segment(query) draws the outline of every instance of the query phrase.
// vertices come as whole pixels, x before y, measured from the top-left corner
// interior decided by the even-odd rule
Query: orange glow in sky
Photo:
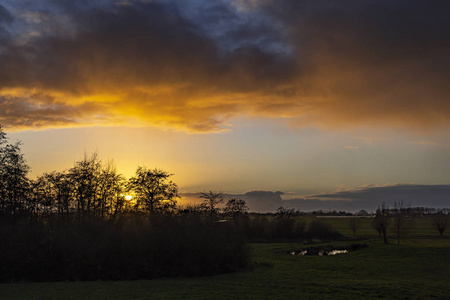
[[[0,122],[11,139],[23,141],[23,151],[32,169],[32,176],[70,168],[83,154],[97,152],[103,160],[114,159],[119,171],[127,177],[132,176],[138,165],[161,168],[173,174],[182,191],[193,192],[208,189],[236,192],[267,190],[305,194],[332,191],[343,187],[401,183],[444,184],[450,182],[450,111],[448,17],[436,1],[417,1],[413,6],[400,1],[349,1],[336,6],[326,1],[148,1],[132,0],[123,6],[114,1],[90,1],[86,2],[5,0],[0,6]]]

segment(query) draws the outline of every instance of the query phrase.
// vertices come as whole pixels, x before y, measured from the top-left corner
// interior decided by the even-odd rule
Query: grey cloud
[[[173,6],[156,3],[143,4],[137,3],[131,6],[112,7],[108,9],[98,9],[73,13],[77,20],[77,33],[72,36],[42,36],[25,45],[10,45],[0,57],[3,67],[0,71],[0,88],[31,89],[40,89],[42,93],[48,92],[64,94],[60,98],[70,99],[105,93],[114,93],[121,96],[121,105],[128,106],[123,110],[144,112],[138,117],[148,120],[152,124],[160,124],[155,120],[162,116],[170,120],[164,125],[189,128],[195,131],[210,131],[219,128],[228,116],[236,112],[238,104],[224,102],[208,104],[210,97],[215,98],[224,94],[253,92],[266,82],[274,83],[279,78],[287,77],[287,71],[274,56],[257,49],[241,49],[226,58],[221,59],[216,44],[209,38],[202,35],[194,24],[183,18]],[[26,109],[21,119],[26,120],[40,117]],[[192,108],[189,102],[193,101],[199,103],[198,99],[204,99],[206,104]],[[158,89],[162,87],[167,90],[160,95]],[[72,105],[71,100],[66,100],[66,106]],[[111,103],[111,110],[118,103]],[[32,124],[39,124],[39,120],[35,120]],[[204,106],[209,110],[202,113]],[[21,101],[17,95],[15,101]]]
[[[5,23],[11,23],[13,21],[13,17],[9,12],[4,6],[0,5],[0,24]]]
[[[261,191],[254,191],[241,194],[224,194],[224,199],[235,198],[239,198],[244,199],[249,207],[250,211],[259,212],[275,212],[277,208],[282,207],[294,208],[301,211],[308,212],[316,210],[343,210],[351,212],[356,212],[361,210],[374,211],[384,202],[389,206],[393,208],[395,202],[402,201],[407,205],[414,207],[423,207],[446,208],[450,208],[450,185],[429,185],[407,184],[394,184],[396,185],[376,186],[369,186],[341,192],[310,195],[288,200],[282,200],[283,192]],[[183,193],[180,204],[191,203],[201,203],[197,193]]]
[[[9,43],[11,38],[10,35],[7,30],[7,26],[13,21],[13,17],[9,12],[4,6],[0,5],[0,54],[3,49],[2,48]]]
[[[0,93],[5,89],[34,90],[59,96],[58,101],[67,107],[74,106],[105,94],[115,95],[121,99],[103,103],[102,110],[107,110],[112,124],[126,111],[130,118],[144,123],[190,131],[216,131],[222,129],[229,118],[238,114],[290,118],[294,126],[344,127],[364,124],[408,128],[435,128],[449,125],[450,67],[450,23],[446,1],[374,1],[370,0],[326,1],[261,0],[251,2],[246,11],[239,11],[221,1],[210,3],[204,8],[198,4],[190,4],[190,13],[182,11],[187,7],[176,2],[132,1],[132,5],[114,5],[115,1],[43,1],[34,8],[48,16],[40,23],[41,33],[23,45],[13,43],[0,28],[0,39],[3,43],[0,55]],[[71,30],[69,34],[64,33],[67,28],[50,31],[59,22],[49,16],[62,13]],[[27,110],[14,113],[36,125],[42,115]],[[0,6],[0,21],[13,18],[4,8]],[[35,101],[31,99],[22,99],[17,93],[15,101]],[[75,123],[85,121],[74,115]]]
[[[18,99],[14,97],[0,97],[0,120],[10,126],[21,129],[58,126],[61,127],[80,126],[79,121],[82,120],[84,125],[95,124],[102,124],[108,116],[99,114],[102,109],[101,104],[89,103],[85,103],[78,106],[70,106],[59,103],[55,103],[52,99],[32,95],[33,99],[39,98],[42,102],[38,104],[29,98],[27,99],[22,98]]]
[[[450,192],[450,185],[428,185],[406,184],[396,184],[398,185],[378,186],[371,186],[347,191],[332,193],[328,193],[313,195],[309,195],[302,198],[293,199],[284,201],[285,205],[291,207],[305,211],[320,210],[335,210],[358,211],[362,209],[369,211],[373,211],[384,202],[391,207],[397,202],[403,200],[406,205],[425,207],[445,208],[450,207],[450,202],[449,198]]]

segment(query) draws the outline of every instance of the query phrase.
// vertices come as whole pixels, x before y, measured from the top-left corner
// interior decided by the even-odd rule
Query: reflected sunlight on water
[[[315,253],[312,250],[309,254],[307,249],[302,251],[300,251],[297,253],[294,251],[289,253],[292,255],[298,255],[302,256],[309,255],[319,255],[317,256],[332,255],[343,254],[348,253],[348,250],[336,250],[326,251],[322,250]]]

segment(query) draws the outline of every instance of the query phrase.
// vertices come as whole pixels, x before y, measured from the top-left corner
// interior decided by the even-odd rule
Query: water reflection
[[[309,255],[319,255],[317,256],[332,255],[343,254],[348,253],[348,250],[338,250],[324,251],[326,250],[312,251],[308,252],[308,250],[305,250],[297,252],[294,251],[289,253],[292,255],[298,255],[302,256]]]

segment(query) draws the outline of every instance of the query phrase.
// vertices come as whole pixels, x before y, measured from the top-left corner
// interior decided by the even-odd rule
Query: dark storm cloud
[[[13,18],[11,14],[9,12],[4,6],[0,5],[0,24],[7,23],[8,23],[12,22]]]
[[[449,194],[450,196],[450,185],[428,185],[406,184],[395,184],[397,185],[377,186],[368,186],[357,189],[334,193],[311,195],[296,199],[285,200],[284,205],[305,211],[320,210],[337,210],[358,211],[362,209],[373,211],[384,202],[392,208],[395,202],[402,201],[407,205],[414,207],[426,207],[445,208],[450,207]]]
[[[230,198],[239,198],[245,200],[250,211],[259,212],[275,212],[277,208],[282,207],[294,208],[303,211],[326,210],[342,210],[355,212],[363,209],[369,211],[375,211],[383,202],[388,206],[393,207],[395,202],[403,201],[405,205],[416,207],[423,207],[446,208],[450,207],[449,194],[450,196],[450,185],[429,185],[407,184],[394,184],[396,185],[368,186],[340,192],[310,195],[288,200],[282,200],[283,192],[261,191],[254,191],[241,194],[224,194],[225,203]],[[180,202],[181,206],[190,203],[200,204],[203,200],[198,198],[199,193],[183,193]]]
[[[5,45],[9,42],[10,36],[5,28],[13,21],[13,17],[6,8],[1,5],[0,6],[0,51],[2,50],[3,46],[4,45]]]
[[[450,89],[447,83],[450,76],[450,22],[448,16],[449,11],[446,1],[284,1],[282,5],[277,1],[266,1],[262,9],[275,17],[285,20],[298,54],[298,58],[308,72],[299,82],[309,82],[311,88],[309,94],[313,97],[319,94],[324,103],[319,107],[309,102],[313,109],[319,109],[317,113],[313,113],[298,122],[305,124],[310,122],[326,126],[340,123],[353,125],[363,123],[380,123],[385,122],[389,125],[422,127],[449,123],[443,112],[450,111],[450,104],[447,100],[450,95]]]
[[[445,1],[298,1],[242,0],[229,2],[143,1],[40,1],[39,5],[34,2],[19,1],[0,8],[0,39],[2,43],[0,54],[0,96],[14,104],[0,114],[0,122],[11,127],[60,127],[61,120],[68,120],[66,124],[93,125],[100,119],[102,124],[147,124],[195,132],[221,131],[230,117],[241,114],[269,117],[289,117],[295,126],[337,127],[364,124],[379,126],[429,128],[449,125],[450,101],[450,88],[447,83],[450,76],[450,28]],[[46,98],[53,98],[53,111],[44,105]],[[15,16],[5,8],[15,6]]]

